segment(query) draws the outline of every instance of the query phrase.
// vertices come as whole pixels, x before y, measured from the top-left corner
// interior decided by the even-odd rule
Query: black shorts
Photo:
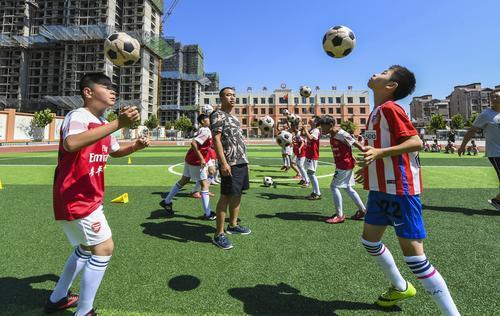
[[[249,181],[248,164],[241,164],[237,165],[231,166],[231,172],[232,176],[221,176],[221,194],[226,195],[233,195],[235,196],[242,195],[242,191],[249,189]]]
[[[500,186],[500,157],[488,157],[491,163],[495,169],[499,180],[499,188]]]

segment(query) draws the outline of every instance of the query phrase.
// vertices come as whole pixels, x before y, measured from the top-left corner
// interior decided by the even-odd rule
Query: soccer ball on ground
[[[263,185],[267,187],[271,187],[269,186],[273,185],[273,179],[270,177],[267,176],[263,178]]]
[[[301,119],[300,118],[299,116],[295,114],[292,114],[287,117],[289,123],[294,125],[298,125],[299,124]]]
[[[106,58],[110,60],[114,64],[118,66],[126,65],[127,66],[135,64],[140,58],[140,45],[138,40],[123,32],[118,32],[112,34],[108,36],[104,43],[104,50]]]
[[[282,147],[285,147],[291,144],[293,139],[293,136],[290,132],[286,131],[282,131],[276,138],[277,144]]]
[[[208,104],[206,104],[201,106],[200,107],[200,111],[201,113],[206,115],[210,115],[214,110],[212,106]]]
[[[306,86],[301,86],[299,92],[302,97],[306,97],[306,98],[310,96],[312,92],[312,89],[310,87]]]
[[[346,56],[350,54],[354,48],[356,43],[356,39],[354,34],[351,29],[345,26],[334,26],[327,31],[323,38],[323,47],[325,52],[331,57],[337,58],[341,58]]]
[[[270,116],[266,116],[260,119],[259,118],[258,124],[259,128],[262,132],[267,133],[271,132],[274,126],[274,121]]]

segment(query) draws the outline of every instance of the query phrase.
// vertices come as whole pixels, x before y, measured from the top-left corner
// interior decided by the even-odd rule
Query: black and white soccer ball
[[[276,138],[276,140],[279,146],[284,147],[285,147],[291,144],[293,140],[293,136],[290,132],[286,131],[282,131]]]
[[[118,66],[129,66],[135,64],[140,58],[140,52],[141,48],[138,40],[123,32],[118,32],[112,34],[108,36],[104,43],[104,47],[105,57],[109,60],[114,64]]]
[[[267,176],[263,178],[263,184],[265,187],[269,187],[273,185],[273,179],[271,177]]]
[[[282,112],[283,115],[286,116],[290,115],[290,113],[288,109],[283,109]]]
[[[210,115],[214,110],[214,109],[211,105],[207,104],[200,106],[200,113],[207,115]]]
[[[266,115],[266,116],[260,119],[259,118],[258,124],[259,128],[263,133],[267,133],[271,132],[274,126],[274,121],[271,117]]]
[[[306,97],[306,98],[310,96],[312,92],[312,89],[308,86],[301,86],[299,92],[302,97]]]
[[[301,119],[298,115],[294,114],[292,114],[287,117],[289,123],[294,125],[298,125],[299,124]]]
[[[331,57],[338,58],[342,58],[350,54],[354,48],[356,43],[356,39],[355,35],[352,30],[345,26],[334,26],[328,30],[325,34],[323,38],[323,47],[325,52]]]

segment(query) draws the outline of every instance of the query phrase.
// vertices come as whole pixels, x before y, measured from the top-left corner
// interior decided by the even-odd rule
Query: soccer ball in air
[[[300,122],[300,118],[299,116],[295,114],[292,114],[287,117],[289,123],[294,125],[298,125]]]
[[[271,187],[269,186],[273,185],[273,179],[270,177],[267,176],[263,178],[263,185],[267,187]]]
[[[207,104],[200,106],[200,111],[201,113],[206,115],[210,115],[214,110],[212,106],[208,104]]]
[[[140,45],[138,40],[123,32],[118,32],[112,34],[108,36],[104,43],[104,50],[106,58],[110,60],[114,64],[118,66],[129,66],[135,64],[140,58]]]
[[[274,125],[274,121],[270,116],[266,116],[258,120],[258,125],[261,131],[265,133],[269,133],[273,129]]]
[[[334,26],[327,31],[323,38],[323,47],[326,53],[331,57],[337,58],[341,58],[346,56],[350,54],[354,48],[356,43],[356,39],[354,34],[351,29],[345,26]]]
[[[301,86],[300,89],[300,94],[302,97],[306,97],[306,98],[310,96],[312,92],[311,88],[307,86]]]
[[[288,109],[283,109],[282,112],[283,115],[286,116],[290,115],[290,113]]]
[[[291,144],[293,139],[293,135],[289,132],[287,131],[283,131],[277,136],[276,140],[278,145],[282,147],[285,147]]]

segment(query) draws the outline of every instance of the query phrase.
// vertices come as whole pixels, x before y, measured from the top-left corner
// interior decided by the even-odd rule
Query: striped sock
[[[166,204],[170,204],[175,196],[182,188],[182,186],[177,182],[172,188],[167,196],[164,200]]]
[[[63,298],[66,297],[69,290],[73,281],[80,272],[85,265],[88,260],[91,256],[91,252],[84,250],[78,245],[68,258],[65,265],[62,273],[57,283],[55,288],[50,297],[50,301],[54,303],[57,302]]]
[[[76,313],[76,316],[85,315],[93,308],[93,303],[98,289],[100,285],[111,256],[100,256],[92,255],[88,261],[84,269],[82,278],[80,286],[80,294],[79,301]]]
[[[401,275],[389,250],[381,241],[376,242],[372,242],[362,239],[362,243],[365,248],[368,252],[374,259],[381,268],[385,276],[389,279],[391,283],[396,289],[400,291],[404,291],[408,288],[405,280]]]
[[[424,254],[420,256],[405,256],[405,261],[417,278],[422,284],[426,290],[432,297],[444,315],[460,315],[444,280],[440,274],[432,265],[428,260]]]

